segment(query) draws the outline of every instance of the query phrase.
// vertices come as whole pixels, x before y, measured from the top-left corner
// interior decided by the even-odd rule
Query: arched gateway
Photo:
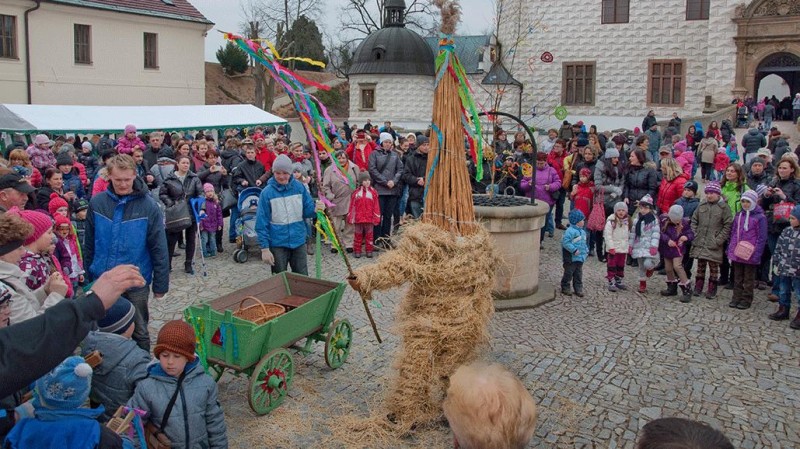
[[[742,6],[736,9],[734,21],[737,25],[737,35],[734,39],[737,47],[737,60],[734,96],[742,98],[747,94],[756,95],[760,80],[772,73],[783,78],[790,87],[792,93],[800,92],[800,0],[755,0],[747,6]]]

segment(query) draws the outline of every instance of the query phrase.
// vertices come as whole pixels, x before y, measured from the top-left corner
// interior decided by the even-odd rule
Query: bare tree
[[[385,0],[348,0],[342,12],[342,31],[348,32],[355,35],[354,40],[360,40],[375,31],[383,27]],[[435,35],[439,26],[437,22],[438,13],[432,6],[428,0],[408,0],[404,17],[406,26],[413,29],[423,35]]]
[[[313,18],[319,16],[321,5],[321,0],[250,0],[242,5],[242,15],[245,21],[239,25],[244,35],[253,40],[262,39],[268,39],[273,42],[280,54],[291,48],[291,42],[287,42],[284,36],[295,20],[302,15]],[[251,58],[251,73],[255,80],[255,106],[267,111],[271,111],[275,98],[275,81],[267,72],[266,68]]]
[[[353,56],[356,46],[356,40],[337,41],[337,38],[326,32],[324,36],[325,42],[325,49],[328,62],[327,71],[333,73],[339,78],[345,78],[353,60]]]

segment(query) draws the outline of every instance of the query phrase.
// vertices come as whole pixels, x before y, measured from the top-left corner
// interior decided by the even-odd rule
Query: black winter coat
[[[177,172],[172,172],[160,187],[159,196],[160,200],[168,207],[172,206],[175,202],[185,197],[187,200],[204,196],[201,182],[196,174],[188,171],[182,183],[177,176]]]
[[[630,166],[628,171],[625,176],[625,180],[623,190],[623,198],[628,199],[628,203],[629,213],[632,214],[636,208],[636,202],[648,194],[652,197],[654,202],[657,201],[657,194],[659,185],[658,176],[656,170],[639,166]]]
[[[772,235],[779,235],[789,224],[788,219],[784,219],[774,220],[774,207],[784,200],[774,194],[769,196],[765,196],[762,201],[762,206],[768,221],[768,233]],[[796,204],[800,204],[800,180],[793,179],[781,180],[777,176],[769,183],[769,187],[773,188],[777,187],[781,189],[786,196],[786,201]]]
[[[221,191],[229,186],[229,175],[223,175],[221,171],[211,172],[209,163],[205,163],[197,175],[202,183],[209,183],[213,185],[216,193],[219,194]]]
[[[233,169],[231,173],[232,177],[232,184],[235,188],[239,192],[248,187],[257,187],[256,181],[260,179],[263,185],[267,179],[265,167],[258,160],[244,160]],[[242,181],[247,181],[248,185],[244,186],[241,185]]]
[[[424,186],[418,186],[418,178],[426,179],[427,158],[427,154],[423,154],[415,151],[411,154],[407,155],[401,179],[409,188],[409,194],[408,201],[422,201],[424,193]]]

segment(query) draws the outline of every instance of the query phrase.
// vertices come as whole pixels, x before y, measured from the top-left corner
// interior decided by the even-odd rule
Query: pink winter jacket
[[[693,166],[695,161],[695,156],[693,151],[689,150],[683,152],[675,158],[678,163],[681,167],[684,173],[691,175]]]
[[[124,136],[118,140],[118,144],[116,147],[117,151],[121,154],[132,154],[134,147],[138,145],[143,152],[147,147],[139,137],[132,140],[127,138],[128,137]]]

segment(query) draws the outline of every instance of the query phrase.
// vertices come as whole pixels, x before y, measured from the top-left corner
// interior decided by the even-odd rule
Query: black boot
[[[717,297],[718,282],[714,280],[709,280],[708,291],[706,295],[707,300],[708,299],[713,299]]]
[[[800,329],[800,312],[799,310],[796,316],[790,323],[789,327],[796,330]]]
[[[689,281],[688,280],[686,284],[679,285],[682,293],[682,298],[681,296],[680,302],[684,303],[688,303],[691,301],[692,293]]]
[[[663,290],[660,292],[661,296],[668,297],[677,296],[678,285],[678,281],[674,280],[670,281],[668,279],[667,284],[667,289]]]
[[[789,308],[783,305],[779,305],[778,310],[774,313],[769,315],[768,318],[771,320],[778,321],[787,320],[789,317]]]
[[[193,266],[191,262],[187,262],[189,263],[185,263],[185,273],[190,274],[195,274],[194,269],[193,271]]]

